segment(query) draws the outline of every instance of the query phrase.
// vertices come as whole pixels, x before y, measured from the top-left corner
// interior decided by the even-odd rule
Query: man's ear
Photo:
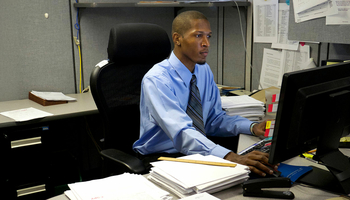
[[[181,35],[179,33],[175,32],[174,32],[172,36],[173,41],[174,45],[179,46],[181,45]]]

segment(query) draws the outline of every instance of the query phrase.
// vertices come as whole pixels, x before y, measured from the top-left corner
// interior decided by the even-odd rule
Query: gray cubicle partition
[[[235,7],[186,7],[175,8],[171,7],[162,8],[142,7],[118,7],[118,4],[113,7],[103,7],[103,4],[100,8],[98,3],[115,3],[120,1],[87,1],[79,1],[79,3],[90,3],[95,2],[98,6],[94,7],[79,8],[80,22],[80,29],[83,71],[84,88],[89,85],[89,76],[95,64],[102,60],[107,58],[106,50],[109,31],[113,24],[129,22],[139,22],[154,23],[163,27],[168,33],[171,39],[171,24],[174,17],[178,12],[182,12],[186,10],[197,10],[203,12],[209,19],[213,33],[211,41],[210,53],[207,59],[209,65],[210,65],[217,83],[244,87],[245,51],[243,47],[241,32],[238,19],[237,8]],[[246,10],[243,5],[240,10],[242,18],[243,30],[245,33],[246,25]],[[78,66],[79,62],[77,48],[74,48],[75,54],[75,65]],[[72,15],[74,16],[77,12],[74,10]],[[128,1],[131,2],[139,2],[137,1]],[[243,48],[238,48],[240,46]]]
[[[320,57],[319,61],[324,60],[331,59],[350,60],[350,35],[349,33],[350,29],[350,25],[326,25],[326,17],[311,20],[300,23],[295,23],[294,15],[293,0],[291,0],[290,5],[289,31],[289,39],[293,40],[321,42]]]
[[[66,93],[75,93],[74,71],[71,36],[71,29],[70,6],[69,1],[63,0],[1,0],[0,7],[0,67],[1,71],[0,76],[0,101],[3,101],[28,98],[28,92],[32,90],[47,91],[60,91]],[[44,17],[46,12],[49,18]]]
[[[290,7],[289,30],[289,39],[293,40],[312,41],[328,43],[335,43],[350,44],[350,35],[349,33],[350,29],[350,25],[326,25],[326,17],[311,20],[300,23],[295,23],[294,14],[293,4],[293,0],[290,0]]]

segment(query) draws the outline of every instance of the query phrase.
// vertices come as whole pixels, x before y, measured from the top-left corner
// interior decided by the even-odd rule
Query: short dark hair
[[[176,16],[172,24],[172,34],[175,32],[180,33],[178,34],[182,35],[188,30],[191,28],[191,20],[196,19],[203,19],[208,21],[207,17],[203,14],[201,12],[195,11],[185,11]]]

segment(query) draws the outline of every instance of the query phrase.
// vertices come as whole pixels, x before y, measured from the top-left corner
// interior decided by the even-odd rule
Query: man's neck
[[[183,55],[177,51],[176,47],[173,51],[176,57],[180,60],[183,65],[185,65],[188,70],[192,73],[193,73],[195,68],[195,64],[191,63],[187,63],[183,61],[185,60]]]

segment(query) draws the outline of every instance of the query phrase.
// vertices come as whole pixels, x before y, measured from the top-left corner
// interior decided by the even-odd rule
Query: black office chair
[[[90,78],[90,85],[92,94],[97,107],[103,119],[105,131],[103,149],[100,153],[104,157],[127,167],[116,174],[127,171],[139,174],[147,173],[149,171],[138,158],[132,148],[132,144],[139,138],[140,118],[139,103],[140,99],[141,81],[145,73],[155,64],[161,61],[169,56],[171,49],[170,41],[166,32],[158,25],[142,23],[127,23],[118,25],[110,31],[108,47],[108,63],[102,67],[96,67],[93,71]]]

